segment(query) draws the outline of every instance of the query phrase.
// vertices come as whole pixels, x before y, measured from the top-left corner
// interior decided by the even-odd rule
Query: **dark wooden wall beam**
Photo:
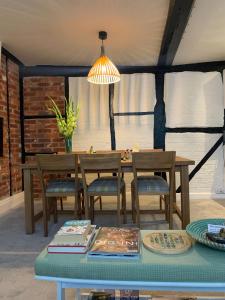
[[[87,76],[88,73],[90,69],[90,66],[50,66],[47,65],[43,66],[25,66],[23,69],[23,73],[24,77],[43,76],[57,76],[76,77],[82,77]]]
[[[115,133],[114,116],[114,104],[113,106],[114,98],[114,84],[110,84],[109,87],[109,113],[110,127],[111,145],[111,149],[114,150],[116,149],[116,142]]]
[[[225,68],[225,61],[217,61],[213,62],[206,62],[200,63],[179,65],[169,66],[117,66],[121,74],[146,73],[158,74],[176,72],[191,71],[208,72],[215,71],[222,72]],[[21,71],[23,77],[46,76],[54,76],[77,77],[86,77],[90,68],[91,67],[61,66],[34,66],[30,67],[22,66]]]
[[[166,65],[171,65],[174,59],[185,29],[189,19],[194,2],[194,0],[170,0],[170,4],[169,9],[167,20],[164,32],[158,63],[159,66]]]
[[[156,98],[156,104],[154,108],[154,148],[159,149],[165,149],[165,133],[166,133],[165,129],[166,119],[165,113],[164,92],[164,74],[156,74],[155,78]]]
[[[212,134],[223,133],[224,127],[181,127],[171,128],[167,127],[166,130],[167,133],[207,133]]]
[[[3,55],[4,55],[9,59],[20,66],[21,66],[25,65],[16,57],[10,52],[6,49],[7,48],[2,47],[1,51]]]

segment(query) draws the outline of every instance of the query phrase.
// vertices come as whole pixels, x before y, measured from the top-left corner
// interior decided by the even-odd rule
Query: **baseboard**
[[[224,199],[225,201],[225,194],[221,193],[220,194],[212,193],[190,193],[190,199],[193,200],[203,200]],[[180,196],[179,194],[178,194],[177,195],[178,200]]]
[[[6,210],[12,209],[18,207],[23,201],[24,203],[24,192],[21,192],[16,194],[1,200],[0,203],[0,213],[2,213]]]

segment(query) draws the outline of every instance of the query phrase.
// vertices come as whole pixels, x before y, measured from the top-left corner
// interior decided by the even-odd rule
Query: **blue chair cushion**
[[[158,176],[138,176],[137,180],[138,192],[143,193],[163,193],[161,194],[170,192],[169,191],[169,186],[168,184],[162,177]],[[134,184],[134,181],[132,181],[132,184]]]
[[[75,179],[73,178],[59,178],[57,179],[53,179],[48,181],[46,188],[46,193],[74,193],[75,191]],[[82,186],[82,181],[79,177],[79,181],[78,184],[79,190],[82,189],[83,185]]]
[[[117,192],[117,182],[118,178],[115,176],[106,176],[95,179],[88,187],[88,192],[100,193],[104,192],[115,193]],[[124,180],[121,177],[121,189],[124,188],[125,184]]]

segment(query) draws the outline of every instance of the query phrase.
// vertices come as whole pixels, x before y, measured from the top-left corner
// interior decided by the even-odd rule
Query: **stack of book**
[[[91,225],[90,220],[73,220],[71,221],[67,221],[60,229],[57,233],[54,238],[48,246],[48,253],[82,253],[86,253],[90,246],[94,238],[96,226],[95,225]]]
[[[101,227],[99,230],[95,240],[88,254],[89,257],[110,258],[121,258],[134,259],[140,257],[140,230],[137,228],[128,228],[106,227]]]

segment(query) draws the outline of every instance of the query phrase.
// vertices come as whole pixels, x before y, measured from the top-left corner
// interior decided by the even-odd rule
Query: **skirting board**
[[[16,194],[1,200],[0,201],[0,213],[4,213],[7,210],[12,209],[17,207],[22,203],[24,202],[24,192],[20,192]]]

